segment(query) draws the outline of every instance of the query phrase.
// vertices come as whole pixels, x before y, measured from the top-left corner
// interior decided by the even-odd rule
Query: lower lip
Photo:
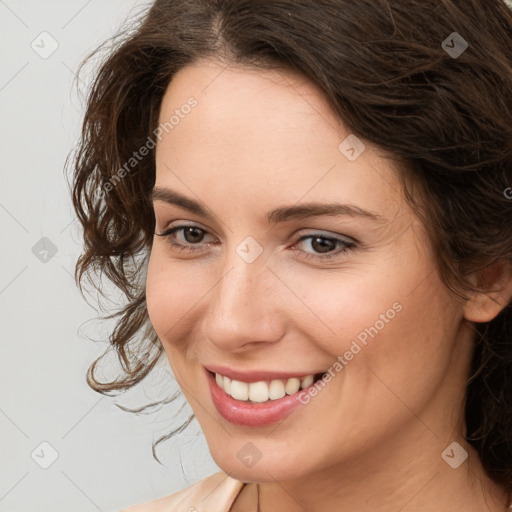
[[[281,399],[271,400],[261,403],[254,403],[237,400],[229,395],[217,385],[214,374],[206,371],[209,386],[213,402],[221,416],[233,424],[241,426],[257,427],[269,425],[282,420],[303,403],[299,401],[299,394],[302,392],[307,392],[308,388],[300,390],[292,395],[287,395]]]

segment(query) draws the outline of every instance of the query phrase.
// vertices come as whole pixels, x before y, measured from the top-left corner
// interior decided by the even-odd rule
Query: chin
[[[226,457],[226,451],[218,456],[212,454],[214,460],[221,470],[233,478],[246,483],[257,483],[293,480],[304,477],[308,472],[307,468],[293,461],[288,457],[284,461],[282,457],[276,457],[277,460],[269,460],[263,456],[253,465],[249,462],[245,463],[238,459],[236,452],[231,458]]]

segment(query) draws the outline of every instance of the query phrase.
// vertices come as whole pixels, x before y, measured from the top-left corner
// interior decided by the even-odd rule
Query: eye
[[[300,237],[297,243],[310,248],[314,252],[300,251],[299,257],[307,259],[315,258],[319,260],[323,260],[332,258],[338,256],[342,253],[354,250],[356,247],[356,243],[348,239],[329,236],[319,233]]]
[[[166,242],[170,244],[174,248],[180,250],[189,251],[189,252],[203,249],[205,235],[208,235],[207,231],[194,225],[179,225],[165,230],[161,233],[155,233],[156,236],[164,237]],[[194,247],[195,244],[199,247]]]
[[[353,240],[334,236],[330,236],[320,233],[301,236],[294,245],[302,245],[304,249],[291,249],[301,258],[308,259],[325,260],[339,256],[343,253],[354,250],[358,246]],[[206,237],[211,236],[208,231],[195,225],[180,225],[165,230],[161,233],[155,233],[156,236],[164,237],[167,243],[174,249],[181,251],[191,252],[203,250],[205,245],[212,244],[213,242],[205,242]]]

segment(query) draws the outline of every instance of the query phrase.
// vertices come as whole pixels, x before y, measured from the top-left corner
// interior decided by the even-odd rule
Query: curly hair
[[[109,337],[109,348],[116,351],[124,373],[108,383],[96,380],[95,369],[102,356],[88,368],[87,383],[102,394],[126,390],[143,380],[153,368],[164,350],[149,322],[145,298],[145,274],[154,235],[154,214],[148,197],[155,181],[154,141],[162,98],[175,73],[187,65],[209,58],[229,64],[298,72],[320,88],[335,113],[354,134],[377,145],[405,164],[399,170],[408,202],[425,224],[441,277],[448,288],[460,295],[473,289],[467,276],[501,259],[512,265],[512,12],[504,0],[189,0],[158,0],[125,30],[100,47],[106,52],[88,95],[81,137],[73,162],[73,205],[83,228],[84,250],[77,262],[75,276],[81,291],[84,278],[101,271],[123,294],[127,303],[114,314],[118,322]],[[510,302],[492,322],[475,324],[474,351],[465,394],[466,439],[476,450],[489,477],[511,490],[512,484],[512,307]],[[468,48],[458,55],[448,50],[455,47],[454,38]],[[133,158],[143,146],[148,149],[144,157]]]

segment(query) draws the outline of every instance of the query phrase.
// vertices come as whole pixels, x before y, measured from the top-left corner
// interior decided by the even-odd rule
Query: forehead
[[[197,193],[207,194],[214,190],[222,197],[223,191],[227,194],[249,195],[268,204],[300,201],[351,200],[355,197],[373,203],[371,209],[381,207],[389,213],[400,200],[400,188],[393,163],[381,150],[364,140],[364,152],[353,162],[340,149],[340,144],[352,135],[334,113],[320,90],[301,76],[282,70],[275,71],[223,66],[213,61],[202,61],[178,71],[171,82],[163,98],[159,121],[162,126],[173,116],[177,122],[157,143],[157,184],[187,192],[185,183]],[[195,108],[183,108],[191,98],[196,102]]]
[[[242,141],[249,148],[252,142],[266,139],[273,147],[283,143],[286,136],[288,144],[309,140],[311,146],[324,139],[326,132],[331,132],[334,144],[339,137],[338,132],[345,129],[330,110],[324,97],[314,84],[295,74],[281,70],[265,70],[236,67],[224,67],[213,61],[201,61],[178,71],[170,83],[163,100],[160,115],[160,123],[164,123],[168,118],[168,114],[181,109],[192,95],[199,103],[190,116],[198,136],[207,136],[203,142],[223,140],[225,144],[240,148]],[[176,125],[173,135],[179,136],[180,131]]]

